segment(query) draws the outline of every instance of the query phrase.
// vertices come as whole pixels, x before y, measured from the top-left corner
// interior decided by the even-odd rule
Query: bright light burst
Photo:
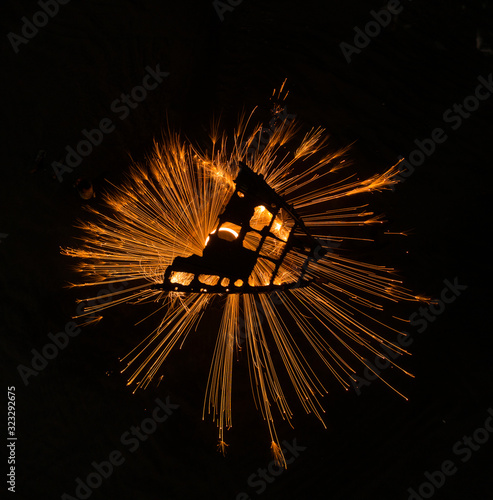
[[[223,306],[223,310],[207,386],[203,414],[211,414],[219,429],[219,449],[226,450],[225,431],[232,426],[232,377],[235,354],[246,351],[255,402],[267,423],[273,453],[279,464],[286,465],[274,424],[275,406],[281,418],[291,420],[292,412],[278,378],[278,368],[271,355],[274,350],[306,411],[314,413],[323,423],[320,397],[327,391],[311,366],[310,360],[318,356],[344,388],[348,389],[356,376],[351,361],[365,365],[370,354],[384,357],[382,347],[403,354],[404,350],[384,336],[397,330],[376,320],[371,311],[383,311],[383,302],[426,300],[404,289],[392,268],[354,261],[332,247],[345,238],[330,236],[330,228],[364,226],[381,223],[383,218],[367,210],[366,205],[343,206],[334,200],[385,189],[397,183],[398,164],[380,174],[361,180],[350,174],[341,180],[339,170],[347,166],[347,149],[329,152],[323,128],[313,129],[300,138],[299,126],[294,121],[278,123],[264,147],[252,155],[251,150],[261,129],[260,125],[247,134],[250,117],[242,118],[232,138],[212,132],[210,152],[204,153],[172,133],[155,146],[144,165],[134,165],[125,183],[104,196],[105,211],[90,208],[96,222],[81,222],[80,227],[85,234],[81,247],[61,249],[63,254],[81,259],[76,268],[85,279],[77,287],[126,282],[131,286],[109,295],[107,304],[87,308],[87,314],[117,305],[154,300],[162,316],[156,329],[125,357],[123,372],[129,372],[128,383],[136,389],[146,387],[158,374],[169,353],[177,344],[182,345],[189,332],[197,327],[206,307],[214,300]],[[298,280],[306,255],[294,248],[287,253],[272,282],[279,290],[267,293],[241,293],[241,284],[222,282],[226,293],[191,293],[168,291],[159,288],[166,270],[176,257],[201,256],[217,228],[217,221],[234,192],[240,161],[262,176],[271,188],[294,208],[311,234],[324,247],[316,259],[311,259],[306,273],[311,278],[301,286],[288,287]],[[268,206],[258,205],[249,226],[257,232],[270,225],[271,238],[265,240],[266,258],[259,258],[248,280],[248,287],[268,286],[275,264],[267,258],[280,255],[293,227],[292,217],[283,209],[273,219]],[[240,228],[227,223],[219,228],[218,236],[232,240],[238,237]],[[243,241],[245,248],[256,249],[260,233],[250,230]],[[182,272],[173,272],[169,282],[187,286],[193,278]],[[204,287],[218,285],[218,276],[200,275]],[[302,352],[298,339],[310,348]]]

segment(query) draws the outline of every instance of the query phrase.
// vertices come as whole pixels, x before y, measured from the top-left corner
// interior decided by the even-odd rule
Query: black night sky
[[[3,428],[2,497],[25,499],[209,499],[418,500],[422,498],[488,500],[492,496],[493,432],[490,247],[491,152],[493,97],[493,4],[489,1],[329,1],[229,0],[219,1],[97,0],[1,0],[3,129],[0,229]],[[162,381],[132,395],[118,361],[156,326],[157,318],[135,324],[154,310],[155,305],[111,307],[99,324],[79,328],[71,322],[86,291],[66,288],[78,279],[71,259],[60,254],[60,248],[77,244],[76,220],[87,217],[84,205],[101,206],[101,192],[122,181],[132,160],[141,161],[168,127],[204,148],[211,120],[220,118],[221,127],[232,131],[240,113],[258,106],[258,118],[268,120],[270,95],[287,78],[287,110],[306,128],[324,126],[335,149],[353,143],[351,171],[362,177],[386,170],[404,156],[412,163],[397,188],[363,198],[389,222],[364,234],[374,240],[345,249],[354,258],[397,267],[408,288],[441,301],[434,309],[414,304],[391,306],[386,314],[412,318],[403,328],[413,343],[401,365],[416,376],[411,378],[391,369],[383,370],[388,381],[407,396],[407,402],[379,380],[345,392],[326,370],[319,373],[330,392],[323,398],[326,430],[313,415],[306,415],[290,387],[285,388],[294,411],[293,428],[278,418],[278,433],[287,448],[288,468],[282,471],[273,466],[265,424],[254,406],[245,359],[234,364],[233,428],[227,433],[228,451],[225,457],[216,451],[217,430],[210,417],[202,420],[203,399],[221,311],[219,303],[208,309],[201,326],[164,364]],[[105,133],[81,161],[67,159],[67,146],[75,148],[86,132],[99,128]],[[55,337],[69,339],[48,362],[34,356]],[[91,180],[97,197],[84,201],[74,186],[79,178]],[[15,441],[9,439],[8,394],[15,394]],[[143,83],[149,88],[141,102],[127,101],[122,96]],[[407,238],[382,234],[411,229]],[[132,430],[142,425],[148,429],[137,438]],[[15,482],[8,483],[11,464],[15,467]],[[69,170],[55,167],[73,161]],[[356,367],[358,377],[366,377],[361,367]],[[45,150],[44,162],[35,160]]]

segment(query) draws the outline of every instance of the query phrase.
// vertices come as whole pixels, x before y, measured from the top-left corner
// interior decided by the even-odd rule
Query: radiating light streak
[[[394,367],[400,368],[380,351],[384,347],[400,354],[407,353],[401,347],[388,340],[386,334],[397,330],[373,316],[383,311],[385,302],[429,300],[405,289],[393,268],[353,260],[331,247],[331,241],[369,240],[356,235],[335,237],[327,232],[334,227],[356,228],[383,223],[383,217],[368,210],[366,204],[334,205],[334,201],[389,188],[397,182],[398,164],[379,174],[360,180],[353,173],[340,178],[338,171],[351,168],[347,148],[335,152],[328,149],[326,132],[319,127],[303,135],[294,121],[280,123],[254,157],[246,154],[262,126],[249,127],[251,116],[243,116],[233,137],[219,134],[217,125],[213,126],[209,154],[171,134],[158,141],[145,163],[134,165],[126,181],[104,196],[105,209],[89,208],[89,219],[78,224],[85,236],[79,248],[63,248],[61,253],[80,259],[75,268],[82,278],[77,287],[130,281],[133,286],[108,296],[108,304],[87,307],[87,314],[125,303],[156,302],[156,312],[163,315],[155,329],[121,360],[133,390],[147,387],[153,379],[162,380],[162,366],[172,349],[182,346],[189,333],[198,327],[205,309],[214,301],[222,304],[222,316],[208,379],[203,415],[210,415],[218,425],[220,451],[227,450],[226,432],[232,425],[232,388],[234,359],[246,353],[255,404],[266,421],[272,451],[279,464],[286,465],[275,427],[275,414],[290,422],[293,414],[277,373],[280,368],[284,371],[303,407],[323,422],[321,398],[328,391],[312,367],[313,358],[319,358],[346,391],[355,379],[354,364],[370,368],[365,359],[369,354],[385,357]],[[300,214],[313,235],[323,237],[328,251],[319,261],[308,264],[307,277],[313,281],[305,287],[278,291],[275,295],[243,293],[226,295],[168,292],[154,288],[163,278],[165,270],[177,256],[201,255],[217,225],[218,218],[232,194],[240,160],[257,173]],[[250,286],[268,285],[274,264],[265,257],[279,256],[294,222],[281,210],[271,227],[278,240],[266,241],[267,256],[261,254],[249,279]],[[291,248],[280,268],[274,285],[296,283],[307,256]],[[260,229],[270,223],[272,216],[267,206],[257,206],[249,225]],[[258,237],[253,232],[245,237],[244,244],[249,249],[257,249]],[[173,282],[187,284],[187,273],[174,273]],[[238,231],[226,226],[219,229],[237,239]],[[213,285],[215,277],[204,275],[200,282]],[[277,367],[271,354],[275,350],[282,362]],[[300,338],[307,344],[308,350],[302,350]]]

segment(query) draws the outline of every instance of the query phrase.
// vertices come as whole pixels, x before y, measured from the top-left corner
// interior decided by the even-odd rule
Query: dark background
[[[487,442],[464,465],[451,449],[456,442],[483,425],[492,402],[491,319],[489,264],[491,137],[492,95],[456,132],[443,122],[443,111],[474,93],[479,75],[489,76],[493,57],[475,46],[478,29],[487,35],[492,19],[491,2],[403,1],[404,11],[348,65],[338,44],[353,41],[355,25],[363,28],[383,2],[305,0],[301,2],[245,0],[220,20],[211,2],[72,0],[15,55],[6,35],[10,32],[21,33],[23,15],[30,19],[39,7],[34,1],[1,1],[3,131],[0,233],[9,235],[0,240],[3,386],[17,386],[17,498],[60,498],[63,493],[74,495],[76,477],[84,478],[115,449],[124,450],[125,461],[90,497],[96,499],[233,499],[244,490],[253,500],[259,496],[247,483],[248,476],[271,462],[266,428],[254,408],[245,363],[235,366],[233,426],[226,439],[230,444],[226,458],[216,452],[216,426],[210,419],[201,420],[203,398],[220,310],[211,308],[202,329],[189,336],[184,347],[169,357],[160,386],[132,395],[118,371],[118,359],[156,325],[153,320],[134,326],[153,306],[114,308],[98,325],[86,327],[26,388],[17,371],[18,364],[31,365],[31,350],[46,345],[48,332],[59,332],[75,313],[77,293],[64,287],[76,278],[58,247],[74,244],[76,219],[85,217],[84,204],[98,205],[108,180],[118,183],[132,158],[140,161],[168,123],[195,143],[202,145],[212,117],[222,117],[223,127],[233,127],[239,113],[256,105],[267,111],[269,95],[287,77],[290,92],[286,107],[307,127],[323,125],[331,135],[335,148],[356,141],[351,155],[360,176],[384,170],[414,149],[414,139],[429,137],[434,127],[444,127],[450,138],[395,191],[372,195],[371,202],[388,216],[387,231],[414,230],[407,238],[376,236],[376,241],[356,252],[375,261],[398,266],[408,286],[422,294],[438,297],[446,279],[469,286],[423,333],[406,326],[413,339],[412,357],[402,362],[417,378],[406,378],[389,369],[388,379],[410,399],[406,402],[378,381],[362,389],[362,395],[344,391],[324,373],[329,393],[324,399],[327,430],[295,404],[294,428],[279,424],[280,439],[293,440],[307,449],[260,496],[275,499],[408,499],[407,488],[417,488],[425,480],[424,471],[436,471],[446,459],[458,463],[458,472],[435,492],[434,499],[491,499],[493,443]],[[73,172],[64,174],[63,184],[52,178],[50,162],[63,158],[65,145],[77,145],[83,128],[95,128],[103,117],[112,117],[116,127]],[[140,423],[154,406],[155,397],[181,406],[134,454],[120,443],[121,434]],[[142,82],[146,67],[158,64],[171,75],[121,122],[110,110],[112,101]],[[98,196],[89,202],[82,201],[72,185],[79,175],[93,180]],[[39,149],[47,150],[48,169],[30,173]],[[418,309],[413,305],[399,312],[406,317]]]

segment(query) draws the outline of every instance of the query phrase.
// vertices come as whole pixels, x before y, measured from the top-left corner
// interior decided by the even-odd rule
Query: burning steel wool
[[[378,321],[372,311],[383,311],[383,302],[427,300],[406,290],[392,268],[355,261],[333,249],[332,243],[345,238],[330,236],[331,228],[364,226],[381,223],[383,218],[366,210],[366,205],[341,206],[340,199],[388,188],[397,182],[398,164],[381,174],[359,181],[352,174],[334,181],[334,174],[346,166],[347,149],[328,152],[326,133],[319,127],[301,136],[297,122],[279,121],[264,147],[250,154],[262,126],[246,134],[251,117],[242,120],[232,138],[212,132],[210,152],[206,154],[172,134],[156,143],[145,165],[135,165],[125,183],[104,196],[105,212],[90,208],[96,222],[79,223],[86,237],[79,248],[64,248],[61,253],[81,259],[76,268],[84,278],[79,287],[128,282],[131,286],[110,295],[108,303],[87,308],[88,315],[111,306],[154,300],[162,314],[158,327],[123,359],[130,386],[143,389],[157,376],[170,351],[198,326],[204,310],[215,300],[223,310],[206,391],[203,414],[211,414],[219,429],[219,448],[225,452],[225,431],[232,426],[231,398],[234,355],[246,350],[254,397],[268,426],[272,451],[279,464],[286,465],[274,424],[275,406],[283,420],[293,416],[278,377],[278,369],[270,353],[275,352],[306,412],[313,412],[323,423],[320,397],[327,392],[308,360],[318,356],[346,390],[356,374],[350,360],[364,365],[369,354],[382,356],[381,348],[404,354],[405,350],[385,338],[386,333],[399,331]],[[297,338],[302,338],[311,352],[301,351]]]

